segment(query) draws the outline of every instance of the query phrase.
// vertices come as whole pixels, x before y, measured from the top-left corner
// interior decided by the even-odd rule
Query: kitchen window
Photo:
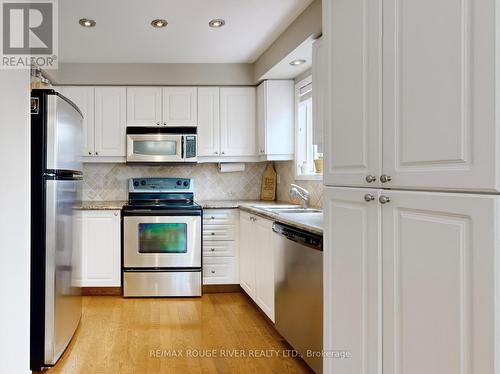
[[[319,152],[317,145],[313,144],[313,103],[312,92],[313,88],[312,75],[295,84],[296,131],[295,174],[295,178],[299,180],[322,180],[322,173],[317,170],[322,170],[323,154]]]

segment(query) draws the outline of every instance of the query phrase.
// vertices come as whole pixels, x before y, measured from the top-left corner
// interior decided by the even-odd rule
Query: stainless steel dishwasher
[[[275,326],[280,334],[286,339],[291,346],[301,354],[304,360],[316,373],[322,373],[322,360],[321,355],[323,344],[323,282],[322,278],[323,258],[323,237],[279,223],[273,223],[275,254]]]

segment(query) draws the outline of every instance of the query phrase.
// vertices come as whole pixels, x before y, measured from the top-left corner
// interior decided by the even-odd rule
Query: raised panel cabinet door
[[[499,191],[498,178],[498,160],[499,126],[495,108],[496,103],[495,80],[497,65],[495,61],[496,32],[495,17],[495,1],[450,0],[436,1],[429,0],[415,1],[385,0],[384,5],[383,95],[384,109],[383,140],[383,172],[392,178],[387,187],[404,188]],[[425,18],[425,28],[421,23]]]
[[[256,125],[256,89],[253,87],[225,87],[220,89],[221,103],[221,156],[255,156],[257,148],[256,139],[257,134]]]
[[[498,213],[499,197],[490,195],[475,195],[427,192],[384,191],[391,200],[382,207],[383,279],[383,350],[384,374],[477,374],[498,374],[498,344],[499,338],[498,311]]]
[[[272,227],[273,222],[257,216],[254,225],[254,234],[256,263],[255,270],[256,271],[255,302],[274,323],[275,320],[274,312],[275,294],[274,258],[273,232]]]
[[[93,287],[117,287],[121,286],[121,254],[120,211],[84,211],[82,219],[82,257],[83,269],[82,286]]]
[[[198,126],[197,130],[198,152],[198,156],[218,156],[220,151],[220,89],[217,87],[198,87],[198,103],[197,108]]]
[[[267,87],[268,81],[263,81],[257,88],[256,93],[257,101],[256,99],[257,121],[257,155],[264,155],[267,153],[266,140],[267,113]]]
[[[266,82],[266,86],[265,105],[266,109],[265,134],[265,153],[269,156],[268,159],[293,159],[294,149],[294,117],[295,93],[293,80],[271,80]]]
[[[167,126],[197,126],[197,87],[165,87],[162,89],[163,101],[163,124]]]
[[[319,38],[314,41],[312,49],[312,77],[314,88],[312,92],[313,122],[313,132],[312,136],[313,144],[318,145],[318,151],[323,153],[324,147],[324,131],[326,116],[327,105],[329,104],[328,99],[328,83],[326,79],[328,75],[328,64],[326,52],[327,52],[327,48],[323,41],[323,38]]]
[[[95,156],[105,156],[126,157],[126,87],[95,87]]]
[[[162,90],[158,87],[127,87],[127,126],[158,126],[162,124]]]
[[[253,222],[251,219],[251,215],[245,212],[240,212],[240,224],[239,224],[240,240],[239,271],[240,275],[240,285],[247,294],[253,299],[255,299],[255,284],[256,282],[255,277],[256,255],[255,231]]]
[[[381,50],[382,28],[381,20],[382,0],[326,0],[324,4],[324,46],[328,59],[327,80],[329,89],[327,105],[328,109],[325,129],[324,180],[326,185],[335,186],[349,186],[378,187],[381,167]]]
[[[94,148],[94,87],[76,86],[66,86],[57,88],[60,92],[78,106],[83,115],[82,142],[82,156],[94,156],[95,149]]]
[[[381,286],[381,205],[378,200],[380,189],[326,187],[324,193],[325,230],[323,259],[324,299],[324,351],[329,352],[337,352],[339,357],[324,358],[324,373],[383,374],[382,370],[381,321]]]

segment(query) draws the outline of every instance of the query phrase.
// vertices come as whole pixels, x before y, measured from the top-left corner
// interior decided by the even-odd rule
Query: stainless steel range
[[[202,208],[194,202],[193,180],[178,178],[140,178],[129,180],[129,202],[123,209],[123,281],[125,297],[168,297],[201,296],[202,284],[201,266],[202,252]]]

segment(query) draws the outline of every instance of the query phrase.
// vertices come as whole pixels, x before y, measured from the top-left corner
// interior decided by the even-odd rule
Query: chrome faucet
[[[296,197],[300,199],[301,201],[301,205],[303,209],[307,209],[309,207],[310,197],[310,192],[303,188],[295,184],[291,184],[290,194],[292,198]]]

